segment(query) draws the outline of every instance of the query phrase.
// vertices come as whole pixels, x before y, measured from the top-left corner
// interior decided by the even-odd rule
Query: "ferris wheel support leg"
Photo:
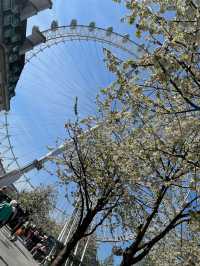
[[[88,237],[86,243],[84,247],[84,249],[82,253],[81,258],[79,265],[80,266],[82,265],[83,260],[85,256],[86,251],[89,243],[90,237]]]
[[[22,177],[25,174],[33,170],[34,169],[40,170],[43,168],[43,164],[47,162],[51,157],[59,155],[61,153],[62,153],[66,146],[65,142],[64,144],[61,145],[61,146],[54,150],[50,152],[41,158],[37,160],[37,159],[28,164],[23,167],[16,170],[13,170],[1,176],[0,177],[0,187],[3,186],[8,186],[12,184]]]
[[[5,174],[1,176],[0,177],[0,187],[3,186],[8,186],[12,184],[22,177],[24,174],[34,169],[41,170],[42,168],[43,162],[39,160],[34,160],[34,161],[27,165],[22,168],[18,169],[19,170],[14,170]]]

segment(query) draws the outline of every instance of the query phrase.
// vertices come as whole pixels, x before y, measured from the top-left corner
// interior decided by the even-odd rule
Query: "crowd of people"
[[[20,205],[15,199],[11,199],[7,195],[6,191],[8,187],[0,188],[0,229],[4,226],[8,226],[10,233],[10,241],[15,241],[18,239],[20,239],[28,250],[29,250],[35,260],[39,262],[42,265],[47,265],[53,260],[53,256],[48,256],[51,249],[49,245],[49,237],[43,232],[41,228],[37,228],[37,226],[32,222],[31,215],[32,211],[23,210]]]

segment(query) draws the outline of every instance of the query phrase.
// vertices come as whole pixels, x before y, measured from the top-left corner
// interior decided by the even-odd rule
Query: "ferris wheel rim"
[[[145,51],[144,47],[140,45],[134,41],[129,38],[129,36],[123,35],[113,31],[108,34],[108,30],[100,27],[96,27],[91,28],[90,26],[84,25],[77,25],[73,27],[69,25],[59,26],[54,28],[50,28],[41,32],[45,36],[46,40],[45,42],[36,46],[30,51],[26,54],[26,64],[34,57],[46,49],[63,42],[72,41],[95,41],[100,43],[104,43],[122,50],[138,59],[139,57],[133,52],[135,48]],[[115,40],[114,41],[114,37],[119,38]],[[84,34],[83,30],[87,30]],[[52,41],[55,41],[50,44],[48,44]],[[99,34],[103,32],[103,35]],[[97,32],[99,35],[98,37]]]
[[[55,42],[51,44],[44,46],[38,51],[35,53],[33,52],[34,50],[32,52],[30,57],[26,58],[25,63],[25,64],[29,63],[32,59],[32,58],[36,56],[40,53],[47,49],[52,47],[53,46],[61,43],[63,42],[67,43],[65,42],[82,41],[86,41],[91,40],[89,41],[99,42],[99,43],[111,45],[128,53],[128,50],[124,49],[121,47],[115,44],[115,45],[111,42],[96,38],[89,37],[89,38],[86,36],[82,37],[84,36],[78,38],[76,35],[76,37],[72,36],[75,38],[68,40],[67,39],[63,40],[63,39],[57,42],[56,40],[63,38],[64,37],[58,37],[50,40],[55,40]],[[136,55],[132,53],[132,55],[133,55],[135,56]],[[66,37],[71,37],[69,36],[68,36]]]
[[[105,32],[106,34],[107,30],[107,29],[100,27],[94,26],[96,27],[91,28],[90,26],[81,24],[77,24],[79,25],[74,26],[73,29],[82,28],[93,29],[89,32],[91,32],[95,30],[101,30]],[[55,29],[72,28],[72,26],[70,25],[65,25],[61,26],[55,27]],[[129,42],[130,42],[135,45],[143,49],[144,49],[143,47],[134,41],[129,38],[127,38]],[[112,35],[113,34],[122,38],[126,37],[125,36],[121,34],[114,31],[112,31]],[[41,32],[44,34],[50,31],[54,31],[50,28]]]

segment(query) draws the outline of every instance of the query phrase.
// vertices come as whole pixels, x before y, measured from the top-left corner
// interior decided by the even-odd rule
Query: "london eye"
[[[106,29],[96,27],[94,21],[88,25],[78,25],[76,20],[73,20],[69,26],[59,26],[56,21],[52,21],[51,28],[42,32],[45,42],[36,46],[36,47],[26,54],[26,63],[17,88],[18,93],[13,102],[11,110],[1,115],[1,123],[2,147],[1,156],[6,178],[1,179],[1,185],[6,185],[14,182],[20,187],[34,187],[38,178],[41,183],[47,180],[51,184],[56,182],[55,177],[48,174],[46,170],[37,171],[38,164],[44,166],[48,164],[49,158],[53,155],[61,153],[68,145],[64,137],[64,124],[67,119],[73,116],[73,106],[75,98],[77,96],[82,117],[95,114],[95,105],[96,97],[101,89],[110,85],[114,80],[113,74],[109,72],[106,66],[104,50],[109,50],[121,60],[128,58],[138,59],[143,48],[130,39],[128,35],[124,36],[115,32],[111,26]],[[103,243],[110,243],[114,244],[129,241],[133,239],[132,233],[127,229],[122,229],[116,224],[104,223],[97,232],[97,241]],[[66,242],[75,226],[78,212],[76,212],[72,215],[73,219],[69,227],[64,227],[59,237],[62,241]],[[61,199],[56,210],[65,210],[66,206]],[[57,148],[48,150],[48,147],[54,147],[56,142]],[[115,233],[111,233],[110,226],[113,226],[112,231]],[[70,220],[69,218],[65,224],[69,224]]]

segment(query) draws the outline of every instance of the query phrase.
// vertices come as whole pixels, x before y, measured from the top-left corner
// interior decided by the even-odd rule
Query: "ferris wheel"
[[[72,90],[76,90],[76,94],[86,89],[83,96],[89,100],[86,105],[88,109],[87,115],[94,109],[94,102],[89,109],[89,101],[95,101],[97,90],[94,90],[94,84],[88,89],[88,77],[96,81],[96,86],[100,89],[101,87],[108,86],[113,80],[111,76],[107,77],[107,68],[104,75],[108,78],[108,82],[100,83],[96,74],[89,67],[90,59],[86,51],[90,50],[93,54],[90,58],[96,57],[96,67],[101,63],[105,69],[103,54],[103,49],[108,49],[123,59],[127,57],[137,60],[143,51],[143,47],[130,39],[129,35],[124,36],[113,31],[112,27],[105,29],[97,27],[92,21],[88,26],[84,25],[78,25],[76,20],[72,20],[71,25],[58,27],[57,21],[52,22],[51,28],[42,32],[46,41],[27,53],[26,60],[25,71],[32,66],[31,78],[26,82],[33,82],[33,90],[38,87],[36,94],[31,96],[24,90],[24,98],[29,97],[27,101],[22,102],[25,106],[32,98],[33,104],[36,97],[44,97],[48,109],[59,108],[63,110],[60,105],[60,100],[65,97],[69,100],[72,100],[71,96],[71,92],[65,93],[64,89],[58,99],[58,107],[53,102],[50,108],[48,102],[50,98],[54,100],[58,95],[52,97],[55,84],[59,90],[62,86]],[[7,182],[12,183],[16,181],[32,187],[34,186],[28,174],[32,170],[38,168],[49,160],[51,156],[62,152],[69,143],[65,142],[63,136],[60,137],[58,148],[49,152],[45,146],[41,153],[36,153],[33,158],[26,156],[22,161],[20,155],[17,151],[17,136],[23,134],[19,131],[15,132],[14,129],[20,127],[20,121],[19,117],[6,112],[0,116],[1,122],[1,146],[2,172],[1,176],[5,175],[5,179],[0,179],[1,186]],[[113,233],[110,230],[110,224],[105,223],[101,228],[97,237],[97,241],[102,242],[110,242],[114,243],[130,241],[134,237],[130,231],[114,226]],[[62,74],[62,80],[58,81],[61,77],[60,72],[66,69],[62,62],[68,59],[67,46],[68,44],[72,50],[75,46],[75,55],[78,58],[71,58],[73,63],[78,70],[66,83]],[[80,66],[83,61],[78,61],[84,53],[86,54],[86,63],[83,67],[87,73],[87,76],[81,78],[86,83],[86,87],[79,85],[72,79],[81,74]],[[46,113],[42,107],[36,115],[39,123],[45,123],[40,121],[44,115],[44,121],[46,121]],[[83,43],[92,44],[88,50],[83,47],[82,55],[78,47],[78,54],[76,54],[77,46],[81,46]],[[24,143],[20,143],[21,147],[29,144],[30,138],[29,137]],[[59,125],[55,122],[54,129],[64,124],[64,120]],[[23,127],[24,137],[27,129],[25,123]],[[49,73],[54,65],[55,69],[54,72]],[[37,112],[37,106],[34,106],[33,112]],[[45,92],[45,84],[48,79],[47,88]],[[45,60],[41,63],[43,54]],[[44,146],[50,144],[42,142]],[[55,66],[59,61],[60,66]],[[55,135],[51,138],[55,141]],[[19,107],[17,111],[22,111]],[[26,134],[30,137],[30,132]],[[41,82],[42,76],[44,80]],[[90,95],[93,94],[93,99]],[[57,134],[60,134],[59,129]],[[44,140],[47,140],[44,135]]]
[[[113,47],[123,52],[130,57],[137,59],[140,55],[143,50],[143,48],[135,42],[130,39],[129,35],[124,36],[113,31],[112,26],[106,29],[100,28],[95,26],[95,23],[91,22],[88,26],[82,25],[77,25],[76,20],[72,20],[71,24],[68,26],[63,26],[59,27],[55,21],[51,23],[51,28],[42,32],[42,33],[45,38],[45,42],[37,46],[26,55],[26,63],[25,68],[29,68],[29,66],[35,58],[39,58],[47,50],[53,50],[53,47],[58,46],[59,44],[76,42],[79,46],[81,42],[86,42],[99,43],[101,46],[102,51],[105,45],[111,49],[112,52]],[[0,130],[1,139],[0,139],[2,147],[1,152],[1,157],[5,171],[7,172],[14,168],[18,167],[20,170],[19,156],[17,156],[12,138],[12,129],[13,125],[11,120],[9,120],[10,113],[6,112],[1,114],[0,118],[1,132]],[[73,82],[70,87],[72,89],[74,84]],[[95,51],[98,55],[99,57],[98,51]],[[99,59],[103,61],[103,58]],[[12,167],[14,163],[14,167]]]

